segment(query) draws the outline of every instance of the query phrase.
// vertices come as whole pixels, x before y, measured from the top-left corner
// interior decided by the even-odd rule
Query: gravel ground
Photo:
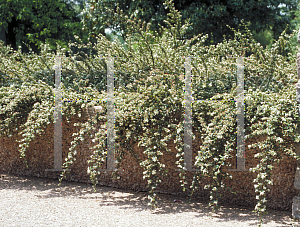
[[[216,226],[236,227],[249,226],[258,226],[260,222],[258,217],[254,214],[250,208],[222,206],[220,210],[217,214],[209,215],[208,202],[199,202],[195,200],[188,204],[186,198],[176,196],[159,194],[158,204],[160,208],[153,212],[147,206],[148,201],[146,193],[136,192],[131,191],[99,186],[96,193],[94,193],[90,184],[63,181],[62,186],[57,186],[59,180],[54,180],[42,178],[17,176],[6,174],[0,174],[0,226],[102,226],[117,227],[122,226],[139,227],[143,226],[178,227],[189,226],[187,227]],[[298,223],[293,221],[291,217],[291,211],[282,211],[268,210],[268,213],[264,219],[262,226],[298,226]],[[180,200],[180,202],[174,202],[175,199]]]

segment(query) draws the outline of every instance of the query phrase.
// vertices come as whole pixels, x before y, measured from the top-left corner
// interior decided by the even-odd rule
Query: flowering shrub
[[[171,140],[175,142],[177,153],[177,166],[183,170],[183,139],[184,127],[183,123],[184,99],[184,56],[196,56],[192,61],[192,87],[194,99],[234,100],[236,96],[236,58],[247,53],[248,57],[244,59],[245,65],[245,139],[258,136],[267,136],[266,140],[250,146],[259,147],[261,152],[255,154],[260,161],[257,167],[251,170],[258,173],[254,182],[258,201],[255,211],[262,215],[265,211],[267,185],[272,184],[271,171],[275,163],[280,161],[283,153],[298,159],[292,142],[300,142],[297,132],[298,118],[295,90],[295,85],[297,81],[295,56],[290,53],[288,58],[282,56],[283,51],[291,49],[289,41],[294,34],[288,35],[284,32],[271,49],[265,49],[253,39],[249,31],[245,34],[235,31],[235,40],[225,40],[217,45],[204,46],[205,36],[198,35],[190,40],[178,40],[189,26],[188,20],[182,25],[180,12],[176,11],[171,1],[166,1],[166,7],[170,9],[168,28],[164,28],[163,36],[159,37],[149,32],[149,25],[131,18],[123,17],[121,13],[117,16],[128,21],[128,27],[132,29],[132,36],[126,39],[126,50],[118,41],[110,42],[103,36],[97,37],[97,44],[91,47],[99,52],[95,58],[82,58],[78,55],[63,59],[62,68],[62,93],[64,99],[100,100],[106,98],[106,72],[107,68],[104,57],[116,56],[114,63],[115,73],[115,151],[117,166],[122,159],[125,150],[132,151],[128,144],[133,141],[144,148],[145,160],[135,155],[136,159],[144,169],[143,176],[148,181],[150,205],[156,207],[156,195],[154,191],[166,172],[160,158],[168,149],[166,143]],[[2,44],[1,49],[0,84],[0,116],[1,136],[19,133],[24,138],[20,140],[20,152],[26,164],[26,149],[37,134],[41,134],[46,126],[54,121],[54,74],[53,65],[54,59],[46,45],[39,56],[33,53],[24,56],[21,52],[13,52]],[[202,177],[211,177],[212,183],[204,187],[211,191],[210,204],[214,210],[218,207],[219,190],[224,187],[224,179],[232,177],[220,167],[231,166],[227,161],[236,150],[236,104],[232,102],[208,102],[193,103],[193,130],[201,135],[202,144],[193,167],[201,170],[194,175],[191,186],[193,193]],[[80,133],[74,133],[75,137],[64,165],[65,169],[74,163],[76,156],[76,146],[90,135],[94,137],[94,152],[89,161],[90,165],[88,171],[95,186],[106,156],[106,128],[101,129],[94,135],[90,134],[98,122],[106,120],[106,113],[96,113],[92,121],[82,124],[75,123],[81,127]],[[76,114],[81,115],[81,109],[95,104],[93,103],[68,102],[63,104],[62,114],[67,116],[67,122]],[[179,172],[184,191],[187,186],[185,172]],[[72,43],[71,45],[82,47],[81,43]],[[108,109],[104,103],[100,103],[104,110]],[[65,50],[59,50],[58,54],[63,55]],[[63,171],[60,181],[66,175]]]

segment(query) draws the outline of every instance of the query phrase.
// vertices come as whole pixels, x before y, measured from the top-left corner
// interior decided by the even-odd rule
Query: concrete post
[[[292,215],[294,219],[299,220],[300,218],[300,192],[298,195],[293,198],[292,211]],[[300,103],[300,50],[297,55],[297,68],[298,78],[298,82],[296,85],[296,95],[297,103]],[[300,161],[297,161],[297,166],[294,183],[294,188],[300,191]],[[295,152],[299,157],[300,155],[300,145],[298,142],[295,147]],[[299,44],[300,44],[300,29],[298,35],[297,39]],[[300,114],[300,108],[298,111],[298,114]],[[299,127],[298,129],[298,134],[299,132]]]

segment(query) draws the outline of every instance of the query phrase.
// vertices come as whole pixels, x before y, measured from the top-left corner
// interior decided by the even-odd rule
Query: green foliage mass
[[[273,0],[269,1],[251,0],[246,1],[240,0],[229,0],[225,1],[213,0],[208,1],[198,0],[174,0],[174,6],[182,15],[182,20],[190,19],[191,24],[188,28],[184,36],[180,37],[182,39],[189,39],[199,34],[208,34],[209,36],[205,45],[221,43],[225,34],[227,38],[233,38],[234,34],[227,26],[237,29],[242,20],[246,23],[249,23],[249,28],[252,33],[258,34],[265,31],[270,31],[273,35],[276,41],[281,33],[293,20],[298,9],[299,1],[281,0],[282,1]],[[147,22],[151,22],[150,31],[159,31],[160,25],[167,26],[165,22],[167,15],[170,11],[163,6],[164,0],[107,0],[103,1],[93,0],[88,0],[89,8],[85,8],[83,20],[84,28],[88,30],[91,35],[104,34],[104,29],[110,27],[123,34],[124,39],[129,32],[126,23],[122,22],[120,17],[115,15],[119,10],[128,16],[133,16]],[[295,27],[294,24],[288,28],[287,33],[291,33]]]
[[[184,35],[189,25],[188,21],[182,24],[179,13],[170,0],[164,4],[170,9],[167,22],[168,28],[162,27],[163,35],[159,36],[155,33],[150,32],[150,25],[133,18],[124,17],[131,32],[126,39],[125,48],[118,40],[111,42],[100,34],[95,45],[87,46],[80,41],[68,45],[96,49],[97,55],[93,58],[81,58],[79,54],[71,54],[72,58],[64,58],[62,64],[62,93],[64,99],[101,100],[106,99],[106,57],[115,56],[114,64],[115,72],[115,153],[117,168],[125,152],[133,152],[129,144],[136,143],[143,149],[146,158],[142,159],[133,153],[136,159],[144,169],[143,176],[148,181],[150,206],[157,206],[155,190],[161,181],[161,177],[167,174],[164,163],[161,163],[161,156],[167,152],[167,142],[172,140],[176,144],[178,168],[183,169],[183,149],[184,127],[183,123],[184,103],[184,56],[194,56],[192,63],[192,80],[193,98],[207,101],[193,103],[192,109],[193,117],[193,130],[201,135],[202,144],[193,167],[201,170],[195,174],[190,186],[192,194],[199,187],[202,177],[209,177],[213,183],[204,187],[211,192],[210,203],[214,210],[218,208],[218,200],[225,187],[224,180],[233,177],[222,168],[230,166],[228,160],[236,151],[236,103],[224,100],[234,100],[236,96],[236,58],[249,52],[249,57],[244,59],[245,95],[245,138],[266,136],[266,140],[250,146],[261,148],[256,157],[260,160],[258,166],[251,170],[258,174],[254,182],[258,201],[254,211],[263,214],[266,208],[266,192],[271,181],[271,169],[286,154],[298,159],[293,142],[299,142],[297,131],[299,120],[297,112],[298,106],[296,102],[295,85],[297,81],[295,56],[291,52],[290,40],[296,31],[289,36],[284,31],[270,49],[265,49],[253,39],[250,31],[244,26],[245,33],[233,29],[235,39],[225,40],[217,45],[204,46],[207,36],[196,36],[189,40],[180,40],[180,36]],[[45,45],[40,55],[33,54],[25,55],[20,52],[11,52],[8,47],[1,47],[0,86],[0,114],[1,136],[11,136],[17,132],[24,138],[19,141],[21,156],[26,160],[26,149],[35,136],[42,133],[44,128],[54,121],[54,72],[53,68],[54,58],[49,51],[49,46]],[[91,135],[95,144],[89,164],[88,172],[95,186],[106,156],[106,135],[105,128],[100,129],[95,135],[91,134],[97,123],[106,119],[107,105],[103,102],[96,105],[101,105],[105,111],[96,115],[93,120],[83,124],[75,123],[81,127],[80,133],[74,133],[74,139],[63,168],[69,168],[76,159],[76,146]],[[66,116],[68,121],[75,115],[81,116],[81,109],[96,103],[65,102],[61,113]],[[180,172],[183,191],[188,186],[185,177],[185,171]],[[65,50],[58,47],[58,55],[64,54]],[[61,180],[66,175],[63,171]]]
[[[0,28],[3,28],[7,34],[7,42],[16,50],[18,46],[22,46],[24,52],[28,52],[27,48],[28,44],[35,52],[38,52],[41,44],[46,42],[49,43],[51,48],[55,50],[57,41],[61,46],[67,46],[68,41],[74,41],[74,34],[80,35],[84,38],[84,34],[82,31],[82,26],[80,22],[80,17],[78,16],[73,4],[64,0],[24,0],[18,1],[0,0]]]

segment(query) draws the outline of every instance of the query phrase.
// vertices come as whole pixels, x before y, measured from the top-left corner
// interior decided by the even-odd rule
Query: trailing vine
[[[180,181],[184,191],[189,186],[191,190],[190,197],[198,189],[202,179],[209,178],[212,182],[204,187],[210,191],[210,205],[215,212],[218,207],[218,200],[222,195],[222,190],[226,188],[225,180],[233,177],[223,168],[230,166],[229,160],[236,151],[236,105],[234,101],[236,94],[236,57],[249,53],[249,57],[244,59],[245,65],[245,139],[267,136],[265,140],[252,145],[248,148],[259,147],[260,151],[255,155],[261,161],[252,171],[257,173],[254,186],[257,197],[255,212],[262,216],[266,211],[266,196],[268,185],[272,184],[271,175],[274,164],[279,162],[285,154],[299,160],[294,151],[294,142],[300,141],[297,129],[299,118],[297,111],[300,106],[296,104],[295,85],[297,79],[295,58],[283,56],[282,51],[290,48],[289,41],[295,33],[288,35],[284,32],[271,49],[265,49],[255,41],[247,28],[245,34],[235,30],[235,39],[222,42],[217,45],[203,46],[207,36],[198,36],[188,40],[179,40],[188,28],[189,22],[182,23],[180,13],[176,11],[171,0],[167,0],[165,4],[169,11],[169,27],[165,29],[161,38],[149,32],[149,27],[133,18],[124,17],[119,10],[117,16],[129,22],[127,26],[133,30],[133,37],[127,37],[126,49],[117,41],[112,43],[100,34],[97,38],[97,44],[91,48],[98,51],[98,56],[78,61],[78,55],[63,59],[62,70],[62,93],[64,99],[76,100],[104,100],[106,96],[106,57],[115,56],[114,66],[115,71],[115,130],[116,158],[117,170],[126,151],[130,151],[144,170],[143,177],[148,183],[150,204],[154,209],[157,205],[155,192],[163,176],[167,175],[164,163],[161,163],[161,157],[168,152],[167,142],[174,142],[177,153],[175,163],[180,170]],[[20,142],[20,154],[26,165],[26,150],[36,135],[41,134],[47,125],[54,122],[54,72],[53,68],[54,58],[46,44],[39,57],[33,53],[25,55],[20,52],[13,52],[0,42],[0,106],[0,136],[11,136],[17,133],[23,137]],[[68,156],[63,165],[67,170],[75,161],[77,153],[76,147],[88,137],[92,137],[95,144],[87,172],[90,176],[95,190],[107,153],[106,134],[105,127],[93,133],[99,123],[106,121],[106,106],[104,102],[97,104],[103,106],[103,112],[96,115],[91,121],[73,125],[80,126],[80,131],[75,133]],[[188,185],[183,163],[184,105],[184,56],[194,56],[192,63],[192,87],[194,100],[200,99],[206,101],[194,102],[192,107],[193,119],[193,130],[201,136],[201,143],[193,168],[201,170],[194,174],[191,185]],[[75,115],[81,116],[81,110],[96,105],[91,102],[64,102],[62,112],[68,122]],[[129,144],[137,143],[143,151],[144,158],[135,154]],[[86,46],[77,42],[69,44],[81,48]],[[64,55],[66,50],[60,49],[57,54]],[[60,183],[66,174],[65,170],[61,175]],[[118,174],[114,171],[113,176],[118,178]],[[207,100],[219,100],[215,102]]]

